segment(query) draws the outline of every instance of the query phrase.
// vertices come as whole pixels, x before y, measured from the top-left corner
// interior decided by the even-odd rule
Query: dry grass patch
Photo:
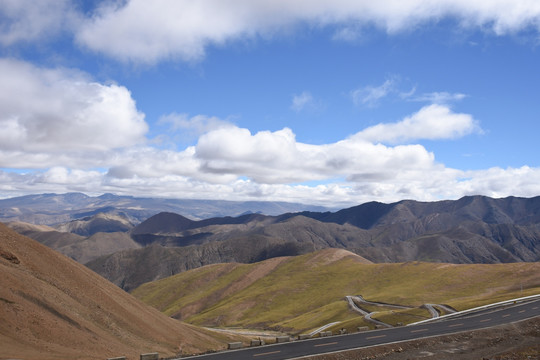
[[[540,293],[540,263],[521,263],[486,265],[461,265],[417,262],[384,264],[366,264],[359,262],[357,257],[337,249],[327,249],[322,251],[295,257],[273,259],[250,265],[225,264],[208,267],[202,273],[190,271],[154,283],[146,284],[132,292],[135,296],[169,314],[183,313],[182,319],[194,324],[267,328],[287,328],[293,333],[299,333],[336,321],[351,321],[360,316],[349,309],[345,300],[346,295],[362,295],[366,300],[418,307],[426,303],[447,304],[459,310],[516,297]],[[368,311],[378,311],[393,310],[384,315],[390,323],[410,323],[430,316],[426,309],[397,310],[361,304]],[[172,293],[184,294],[175,299]]]

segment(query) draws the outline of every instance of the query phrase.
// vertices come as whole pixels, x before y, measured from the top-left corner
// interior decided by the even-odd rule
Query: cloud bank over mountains
[[[332,205],[356,203],[370,200],[391,201],[407,198],[426,200],[458,197],[469,194],[534,196],[540,192],[540,169],[526,166],[518,168],[497,168],[469,171],[451,168],[437,161],[436,155],[417,142],[425,140],[449,140],[482,133],[481,123],[471,114],[454,111],[448,103],[462,99],[467,95],[444,92],[409,96],[410,100],[426,103],[410,114],[368,127],[341,140],[325,144],[299,143],[292,128],[254,132],[209,114],[165,113],[159,122],[176,131],[186,131],[197,137],[195,144],[178,150],[160,146],[158,139],[150,135],[143,108],[139,108],[129,89],[121,84],[97,82],[90,74],[71,68],[37,66],[28,61],[8,56],[0,60],[0,169],[0,197],[36,192],[83,191],[89,193],[112,192],[122,194],[241,200],[281,200]],[[89,15],[69,1],[18,1],[0,0],[0,13],[6,21],[0,27],[0,43],[7,48],[68,35],[80,48],[120,61],[151,66],[162,61],[177,60],[195,62],[204,59],[209,46],[225,46],[237,40],[287,36],[298,27],[331,27],[338,34],[360,31],[364,27],[375,27],[391,34],[412,31],[423,24],[450,18],[461,28],[478,27],[500,36],[529,28],[540,32],[540,3],[536,1],[481,1],[441,0],[369,1],[254,1],[244,0],[154,1],[104,2]],[[381,86],[363,88],[351,94],[353,103],[373,106],[392,90],[392,80],[387,80]],[[315,102],[310,91],[293,95],[292,110],[299,112]]]
[[[374,198],[388,201],[406,197],[432,199],[478,193],[493,195],[517,194],[530,195],[537,187],[532,180],[540,177],[538,169],[496,169],[466,172],[448,168],[436,161],[435,155],[413,141],[428,139],[452,139],[480,131],[480,126],[470,114],[456,113],[448,106],[436,104],[426,105],[415,113],[395,122],[374,125],[335,143],[316,145],[299,142],[291,128],[253,133],[229,122],[213,117],[170,114],[161,120],[175,128],[195,128],[199,137],[197,143],[180,151],[155,147],[147,136],[148,126],[127,89],[115,84],[106,85],[93,82],[89,75],[68,69],[39,68],[24,62],[13,60],[0,60],[0,73],[9,74],[0,85],[0,124],[3,130],[0,136],[0,164],[1,168],[22,169],[18,172],[0,172],[1,192],[26,193],[38,186],[46,191],[75,190],[89,192],[107,191],[145,195],[158,194],[165,196],[244,199],[259,198],[323,203],[356,202]],[[528,183],[516,188],[525,174]],[[27,169],[46,169],[42,171],[31,171]]]

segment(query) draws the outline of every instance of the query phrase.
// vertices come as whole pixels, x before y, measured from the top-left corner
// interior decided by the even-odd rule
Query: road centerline
[[[314,345],[314,347],[319,347],[333,345],[338,344],[337,340],[336,342],[333,342],[321,344]]]
[[[484,322],[491,321],[491,318],[487,318],[489,319],[483,319],[478,322]]]
[[[423,329],[411,330],[410,333],[414,333],[419,332],[429,331],[429,329],[425,328]]]
[[[267,352],[263,353],[255,354],[253,355],[254,357],[267,355],[274,354],[282,352],[278,350],[278,351]]]
[[[366,337],[366,340],[374,339],[379,338],[386,337],[386,334],[381,335],[368,337]]]
[[[459,324],[452,324],[447,326],[451,328],[452,327],[462,326],[465,324],[461,323],[457,323]]]

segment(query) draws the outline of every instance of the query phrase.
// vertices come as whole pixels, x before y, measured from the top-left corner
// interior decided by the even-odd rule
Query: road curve
[[[419,338],[443,335],[459,332],[475,330],[514,322],[540,316],[540,299],[494,310],[490,309],[465,315],[455,319],[441,320],[429,323],[409,326],[363,332],[346,335],[333,336],[273,345],[246,348],[241,350],[228,351],[180,359],[213,360],[282,360],[299,358],[305,356],[356,349],[364,347],[396,342],[413,340]]]
[[[439,313],[435,307],[434,308],[434,304],[424,304],[423,306],[429,311],[432,317],[433,318],[437,318],[439,317]]]

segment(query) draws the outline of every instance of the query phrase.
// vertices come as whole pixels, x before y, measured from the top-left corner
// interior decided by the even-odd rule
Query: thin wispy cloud
[[[370,86],[370,85],[356,89],[350,92],[350,95],[355,105],[364,105],[370,107],[374,107],[378,105],[382,99],[386,97],[390,94],[395,92],[397,83],[396,79],[392,78],[384,81],[384,83],[378,86]]]
[[[312,106],[315,104],[314,99],[310,92],[305,91],[300,94],[296,95],[293,96],[292,100],[291,109],[297,112],[299,112],[303,110],[307,107]]]
[[[448,104],[454,102],[460,101],[466,98],[468,95],[461,93],[437,92],[433,92],[431,93],[426,93],[421,95],[415,96],[406,97],[408,100],[413,101],[422,102],[426,102],[434,104]]]

